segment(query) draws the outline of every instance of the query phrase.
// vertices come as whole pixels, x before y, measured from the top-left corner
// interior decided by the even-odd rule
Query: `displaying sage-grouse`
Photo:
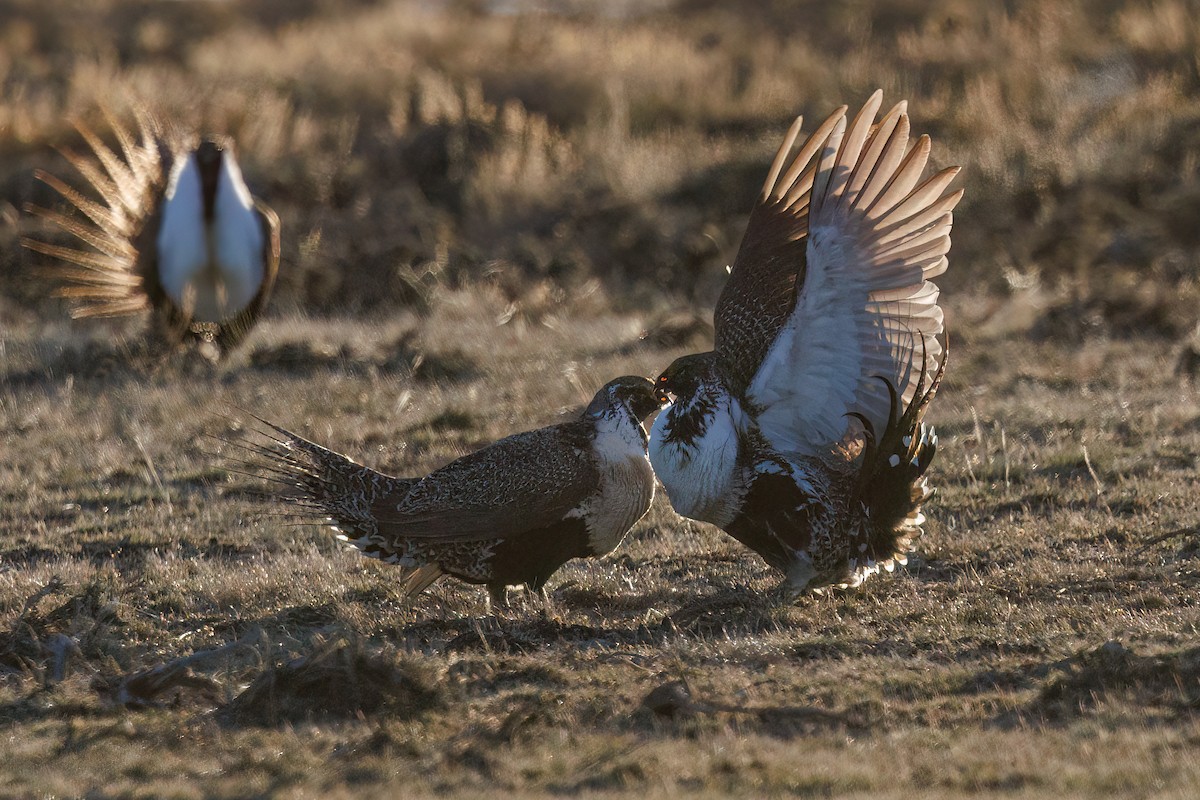
[[[600,389],[580,419],[509,436],[418,479],[386,476],[281,428],[265,423],[275,432],[270,445],[247,444],[266,460],[257,462],[258,471],[282,486],[281,498],[327,519],[342,538],[367,555],[401,567],[399,582],[406,596],[415,597],[445,573],[472,584],[487,584],[491,599],[503,605],[507,586],[524,584],[539,592],[551,574],[572,558],[600,556],[616,549],[629,529],[648,511],[654,492],[654,476],[646,454],[647,434],[641,422],[661,407],[651,380],[628,376],[615,379]]]
[[[112,125],[122,153],[116,154],[85,126],[78,126],[94,157],[63,152],[98,197],[98,201],[54,176],[38,171],[37,177],[60,194],[81,216],[32,206],[28,209],[89,247],[78,249],[26,238],[24,246],[62,262],[49,270],[59,284],[54,294],[73,300],[73,318],[114,317],[152,311],[151,339],[167,348],[190,339],[213,343],[221,354],[236,346],[249,331],[266,304],[277,273],[280,247],[278,218],[271,209],[250,195],[228,140],[207,137],[194,146],[169,145],[152,119],[142,116],[137,136],[117,123]]]
[[[953,213],[963,191],[945,192],[960,168],[951,166],[920,182],[932,146],[927,135],[910,144],[907,108],[902,102],[876,122],[882,95],[877,91],[848,125],[845,106],[826,119],[789,159],[802,122],[797,118],[776,155],[715,311],[714,351],[677,358],[657,380],[662,400],[675,399],[653,425],[648,455],[675,509],[682,515],[716,524],[786,575],[782,589],[790,596],[828,585],[855,585],[878,569],[904,563],[924,520],[920,506],[931,494],[924,475],[936,451],[937,437],[921,420],[944,372],[938,287],[928,281],[946,270]]]

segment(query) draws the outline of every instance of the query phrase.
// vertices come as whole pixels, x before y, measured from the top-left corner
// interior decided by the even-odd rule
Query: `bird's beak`
[[[660,404],[660,408],[665,406],[671,403],[671,397],[668,387],[669,383],[667,375],[664,374],[659,376],[655,383],[655,396]]]

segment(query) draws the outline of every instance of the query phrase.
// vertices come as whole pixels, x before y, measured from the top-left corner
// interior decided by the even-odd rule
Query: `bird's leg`
[[[804,594],[823,584],[818,579],[818,573],[812,558],[808,553],[800,552],[794,552],[785,569],[785,577],[776,589],[770,593],[770,600],[781,607],[794,604]]]
[[[782,607],[794,605],[806,596],[822,596],[832,592],[838,588],[857,585],[848,569],[844,569],[845,580],[831,579],[826,572],[819,575],[808,566],[803,566],[799,569],[789,569],[785,578],[775,587],[766,594],[766,601],[775,606]]]
[[[768,605],[775,607],[786,607],[795,604],[806,592],[806,588],[798,585],[790,578],[785,578],[780,584],[766,593],[765,599]]]
[[[488,611],[491,613],[497,613],[508,608],[508,593],[507,586],[502,583],[492,583],[487,585],[488,593]]]
[[[541,600],[541,611],[544,618],[548,621],[557,621],[558,617],[557,609],[548,591],[544,585],[542,585],[533,590],[537,594]]]

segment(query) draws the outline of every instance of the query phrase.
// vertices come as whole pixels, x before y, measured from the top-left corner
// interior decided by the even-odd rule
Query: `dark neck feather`
[[[716,401],[711,393],[702,389],[684,406],[677,406],[669,411],[670,416],[666,425],[663,438],[665,443],[680,443],[691,447],[705,433],[713,412],[716,407]]]

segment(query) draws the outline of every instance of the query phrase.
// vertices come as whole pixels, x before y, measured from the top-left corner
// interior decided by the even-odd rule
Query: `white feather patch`
[[[659,414],[652,428],[649,447],[650,460],[676,511],[684,516],[722,526],[732,519],[731,506],[738,500],[733,495],[739,445],[739,428],[745,421],[740,405],[725,392],[716,392],[708,399],[716,399],[715,408],[704,418],[700,435],[691,443],[666,440],[667,429],[689,409],[678,402]]]
[[[205,222],[202,186],[199,169],[194,153],[180,161],[173,172],[164,195],[160,227],[157,238],[159,277],[168,296],[198,322],[223,322],[244,309],[258,293],[264,277],[264,232],[233,154],[227,150],[222,158],[211,226]]]
[[[613,416],[600,417],[592,449],[600,475],[596,494],[565,516],[582,518],[586,523],[590,548],[597,554],[609,552],[617,547],[627,532],[648,510],[654,494],[654,476],[647,457],[640,423],[625,413],[619,412]]]

